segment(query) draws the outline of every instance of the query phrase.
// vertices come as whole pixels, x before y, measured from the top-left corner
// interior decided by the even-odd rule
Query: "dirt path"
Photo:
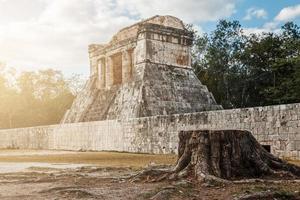
[[[136,183],[130,182],[127,178],[137,173],[143,167],[147,165],[162,164],[173,164],[175,157],[171,155],[155,155],[113,153],[79,152],[81,153],[65,152],[39,152],[31,151],[27,152],[13,151],[1,152],[0,153],[0,199],[8,200],[31,199],[37,200],[52,199],[104,199],[115,200],[136,199],[140,200],[147,199],[171,199],[175,200],[184,199],[201,199],[205,200],[230,199],[257,192],[277,192],[288,199],[295,199],[300,190],[300,183],[285,183],[277,184],[255,183],[232,185],[217,185],[213,183],[196,185],[187,181],[152,183],[146,183],[142,182]],[[1,165],[10,163],[12,168],[19,164],[26,165],[26,169],[21,169],[19,172],[1,173]]]
[[[159,184],[134,184],[125,182],[123,177],[131,174],[133,170],[124,168],[122,169],[115,168],[113,169],[89,167],[88,168],[84,168],[69,170],[38,169],[34,169],[35,172],[1,174],[0,185],[0,199],[10,199],[14,200],[21,199],[135,199],[137,195],[160,186]]]
[[[166,182],[158,183],[131,183],[126,179],[137,171],[130,168],[117,168],[81,167],[83,168],[65,170],[49,169],[51,168],[32,169],[33,172],[9,173],[1,175],[0,182],[0,199],[7,200],[32,199],[36,200],[53,199],[104,199],[115,200],[138,199],[171,199],[175,200],[184,199],[188,199],[192,200],[197,199],[209,200],[220,199],[233,199],[236,197],[262,191],[263,192],[277,191],[280,195],[286,195],[287,199],[297,199],[288,197],[300,191],[299,183],[285,184],[265,184],[261,183],[234,185],[215,185],[211,184],[195,185],[185,181],[170,183]]]

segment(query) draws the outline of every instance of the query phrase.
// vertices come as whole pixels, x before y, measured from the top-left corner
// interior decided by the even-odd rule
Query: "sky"
[[[126,26],[155,15],[172,15],[181,19],[186,23],[191,23],[195,25],[200,33],[213,31],[219,19],[239,20],[245,30],[245,33],[258,33],[264,31],[277,31],[286,21],[293,21],[300,26],[300,0],[0,0],[0,66],[3,65],[14,68],[19,71],[39,70],[49,68],[60,70],[66,75],[77,74],[82,74],[86,76],[89,74],[88,45],[94,43],[107,43],[115,32]]]

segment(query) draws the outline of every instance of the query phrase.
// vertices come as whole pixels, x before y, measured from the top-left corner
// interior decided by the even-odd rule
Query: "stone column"
[[[106,85],[106,71],[105,58],[102,58],[98,60],[98,84],[99,82],[98,87],[100,89],[104,89]]]
[[[192,52],[191,47],[188,47],[187,52],[188,50],[188,68],[192,68],[191,64],[192,66],[192,55],[191,50]]]
[[[97,58],[95,57],[91,57],[90,60],[90,76],[97,75]]]
[[[126,50],[122,52],[122,79],[124,83],[128,82],[130,78],[131,66],[131,58],[130,53]]]
[[[131,80],[133,78],[135,69],[134,70],[135,62],[135,51],[136,50],[132,49],[128,52],[130,52],[131,64],[131,70],[130,74]]]
[[[105,76],[106,82],[106,88],[110,89],[109,88],[113,85],[113,61],[111,57],[112,56],[107,56],[106,59],[106,78]]]

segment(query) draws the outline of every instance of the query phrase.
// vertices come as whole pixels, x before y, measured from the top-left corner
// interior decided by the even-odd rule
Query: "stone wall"
[[[50,144],[50,138],[51,138],[55,128],[57,128],[57,125],[54,125],[50,126],[44,126],[36,127],[24,128],[14,129],[0,130],[0,149],[51,149]]]
[[[185,114],[166,116],[158,116],[146,118],[135,119],[127,123],[132,124],[137,124],[134,129],[135,133],[134,151],[155,152],[153,153],[177,152],[178,139],[177,135],[179,131],[184,130],[211,129],[217,130],[220,129],[238,129],[251,131],[252,133],[261,144],[271,146],[271,152],[280,157],[285,157],[293,159],[300,159],[300,104],[287,104],[289,105],[284,105],[260,107],[239,109],[212,111]]]
[[[211,129],[242,129],[251,131],[260,143],[266,145],[270,145],[272,153],[278,156],[294,159],[300,159],[300,104],[284,105],[227,110],[211,111],[164,116],[157,116],[131,119],[125,121],[113,120],[57,125],[51,126],[4,130],[0,130],[0,148],[42,149],[72,150],[121,151],[151,153],[177,153],[178,138],[177,135],[180,130]]]

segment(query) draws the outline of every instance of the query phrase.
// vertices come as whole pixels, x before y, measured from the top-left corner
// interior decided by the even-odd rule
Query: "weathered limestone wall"
[[[14,129],[0,130],[0,149],[51,149],[50,144],[50,139],[57,125],[53,125],[51,126],[44,126],[36,127],[24,128]]]
[[[183,113],[190,113],[211,110],[223,109],[216,102],[213,96],[208,90],[206,86],[202,84],[193,71],[191,65],[191,47],[193,38],[191,33],[186,29],[182,21],[175,17],[167,16],[155,16],[146,20],[125,28],[116,33],[108,44],[93,44],[89,46],[89,53],[91,68],[91,76],[83,91],[76,97],[69,111],[67,111],[61,123],[72,123],[107,120],[121,120],[131,118],[136,118],[160,115],[167,115]]]
[[[285,105],[261,107],[241,109],[210,111],[196,113],[180,114],[165,116],[157,116],[131,119],[125,121],[113,120],[57,125],[51,126],[4,130],[0,130],[0,148],[42,149],[75,150],[97,150],[137,152],[152,153],[176,153],[178,144],[178,132],[182,130],[209,129],[241,129],[251,131],[261,144],[271,145],[271,152],[277,156],[295,159],[300,159],[300,104]]]
[[[136,119],[128,124],[136,124],[138,128],[134,128],[135,132],[135,136],[134,151],[155,152],[153,153],[177,152],[178,139],[177,135],[180,130],[212,129],[216,130],[221,129],[238,129],[251,131],[258,141],[262,144],[271,146],[271,152],[276,155],[282,157],[286,157],[294,159],[300,159],[300,104],[287,104],[289,105],[284,105],[260,107],[240,109],[211,111],[167,116],[157,116],[153,117]]]
[[[161,64],[154,64],[150,62],[145,62],[136,65],[132,81],[124,83],[121,85],[114,85],[108,90],[103,89],[99,90],[95,90],[96,84],[96,77],[92,77],[86,87],[84,92],[80,93],[74,102],[71,108],[66,114],[67,117],[62,121],[63,123],[96,121],[116,119],[123,119],[162,115],[181,113],[190,113],[208,110],[217,110],[223,108],[216,103],[213,96],[208,90],[206,86],[202,84],[195,74],[192,69],[172,66]]]
[[[50,149],[67,150],[76,150],[74,151],[82,150],[105,151],[126,151],[128,148],[127,144],[128,144],[124,138],[124,132],[122,132],[122,125],[120,122],[113,120],[108,120],[104,121],[92,122],[84,123],[66,124],[57,126],[53,131],[49,138],[49,143]]]
[[[192,38],[190,34],[184,30],[180,29],[176,29],[171,27],[162,27],[158,25],[154,24],[145,24],[139,28],[138,40],[136,50],[136,63],[141,63],[147,61],[153,63],[162,64],[179,67],[187,68],[191,68],[191,50]]]

